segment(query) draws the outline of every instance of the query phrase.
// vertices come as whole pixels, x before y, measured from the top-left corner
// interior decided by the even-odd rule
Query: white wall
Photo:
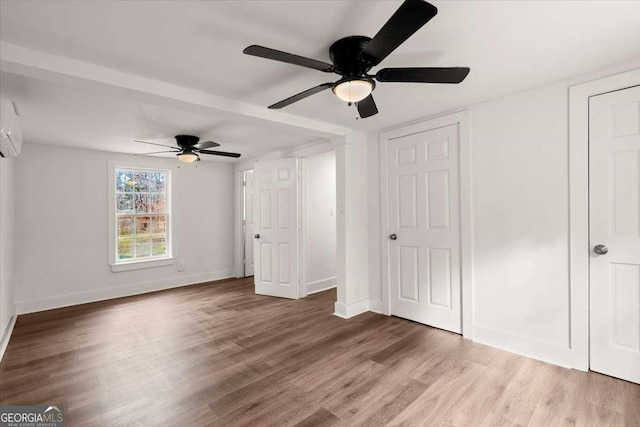
[[[205,161],[199,162],[197,170],[193,165],[183,165],[178,169],[178,160],[156,158],[40,145],[24,144],[22,153],[15,161],[16,187],[16,300],[18,312],[27,312],[59,306],[233,276],[233,256],[233,165]],[[159,168],[174,168],[175,190],[173,208],[175,221],[173,234],[175,251],[179,259],[176,265],[116,273],[112,272],[108,264],[108,186],[108,160],[150,163]],[[182,273],[176,270],[180,263],[186,268]]]
[[[560,83],[474,106],[471,110],[473,211],[473,253],[474,339],[565,365],[570,364],[569,335],[568,158],[568,84]]]
[[[479,104],[470,107],[472,164],[473,226],[473,340],[569,367],[573,359],[570,353],[569,234],[568,87],[572,85],[615,73],[604,69],[599,75],[585,76]],[[380,172],[378,135],[369,135],[368,165],[369,169],[369,234],[372,240],[369,253],[369,292],[372,303],[381,299],[382,285],[380,265]]]
[[[6,329],[9,324],[14,313],[14,290],[15,286],[14,265],[15,237],[14,231],[15,227],[15,223],[14,208],[15,204],[14,197],[15,182],[14,177],[14,159],[0,158],[0,339],[3,337]],[[0,347],[0,358],[2,352]]]
[[[337,189],[336,193],[337,217],[337,256],[338,260],[337,271],[337,301],[335,305],[335,314],[342,317],[349,318],[376,307],[371,306],[369,295],[369,224],[368,195],[370,190],[369,183],[367,158],[368,140],[366,133],[354,132],[350,135],[346,136],[344,141],[336,145],[336,169]]]
[[[307,157],[302,159],[302,179],[304,187],[302,194],[304,216],[302,220],[304,246],[303,251],[303,278],[307,293],[315,292],[336,286],[336,176],[335,151],[328,152]]]

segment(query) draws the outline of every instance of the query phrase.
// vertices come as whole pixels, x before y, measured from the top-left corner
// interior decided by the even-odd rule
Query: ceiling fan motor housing
[[[184,149],[187,148],[191,147],[195,145],[199,142],[200,138],[196,136],[188,135],[176,135],[175,138],[178,146]]]
[[[361,53],[371,40],[371,38],[364,36],[350,36],[338,40],[332,44],[329,50],[329,54],[333,64],[334,71],[341,75],[346,79],[364,77],[371,67],[365,61],[361,59]]]

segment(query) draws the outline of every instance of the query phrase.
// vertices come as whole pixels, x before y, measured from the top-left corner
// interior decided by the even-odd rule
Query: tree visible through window
[[[169,212],[167,201],[168,171],[147,171],[128,169],[116,169],[116,203],[117,245],[116,262],[122,262],[152,258],[168,257],[168,228]]]

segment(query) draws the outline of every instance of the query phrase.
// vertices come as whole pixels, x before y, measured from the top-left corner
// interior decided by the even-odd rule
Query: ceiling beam
[[[0,71],[22,75],[36,79],[61,83],[76,87],[110,92],[121,96],[199,112],[214,113],[218,115],[233,116],[267,125],[276,125],[294,131],[326,137],[344,136],[353,133],[350,128],[310,119],[279,111],[270,110],[265,107],[232,100],[201,91],[105,67],[91,63],[59,56],[9,43],[0,40]]]

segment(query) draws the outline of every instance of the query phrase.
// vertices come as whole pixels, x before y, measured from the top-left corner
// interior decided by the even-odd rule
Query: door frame
[[[244,227],[242,219],[243,207],[244,203],[243,196],[243,175],[245,171],[253,170],[255,166],[254,162],[247,162],[247,163],[234,167],[234,191],[235,207],[234,211],[235,223],[235,234],[234,238],[235,242],[234,249],[234,277],[239,278],[244,278],[244,248],[245,244],[244,235]]]
[[[623,73],[569,87],[569,268],[570,334],[569,345],[572,368],[588,372],[590,364],[589,331],[590,254],[589,235],[589,97],[640,85],[640,68]]]
[[[241,262],[242,276],[244,278],[253,276],[253,274],[247,277],[247,225],[245,217],[246,211],[246,203],[247,199],[246,194],[246,190],[247,184],[246,175],[249,171],[253,173],[254,169],[246,169],[241,172],[240,177],[241,181],[240,196],[241,200],[240,219],[242,230],[242,237],[243,241],[241,257],[242,256]],[[255,208],[252,202],[252,210]],[[255,186],[255,178],[253,184]],[[253,244],[251,249],[253,252]],[[254,214],[252,211],[252,217]]]
[[[242,221],[243,193],[242,185],[244,172],[250,170],[255,170],[255,163],[263,159],[265,160],[276,160],[287,157],[296,158],[298,161],[298,167],[297,176],[299,188],[298,207],[299,226],[298,235],[299,242],[298,259],[300,270],[300,298],[307,297],[306,286],[302,276],[304,237],[302,232],[304,225],[303,223],[302,200],[304,196],[302,188],[301,175],[302,160],[307,157],[332,151],[335,152],[337,157],[337,146],[344,143],[343,137],[330,140],[318,141],[298,147],[294,147],[292,151],[280,157],[270,157],[266,156],[237,164],[234,169],[235,227],[235,237],[234,270],[236,278],[244,278],[244,229]],[[338,172],[336,168],[336,187],[344,186],[344,182],[338,182]],[[340,238],[338,227],[336,233],[336,238]],[[337,194],[338,188],[335,189]]]
[[[473,339],[472,257],[472,214],[471,161],[470,133],[469,128],[470,116],[468,110],[430,119],[411,125],[406,125],[380,134],[379,142],[380,146],[381,195],[381,221],[382,287],[382,313],[390,316],[390,282],[388,261],[389,257],[387,245],[387,237],[390,232],[389,220],[388,179],[388,146],[389,140],[456,124],[459,124],[460,223],[461,297],[462,332],[463,338]]]

